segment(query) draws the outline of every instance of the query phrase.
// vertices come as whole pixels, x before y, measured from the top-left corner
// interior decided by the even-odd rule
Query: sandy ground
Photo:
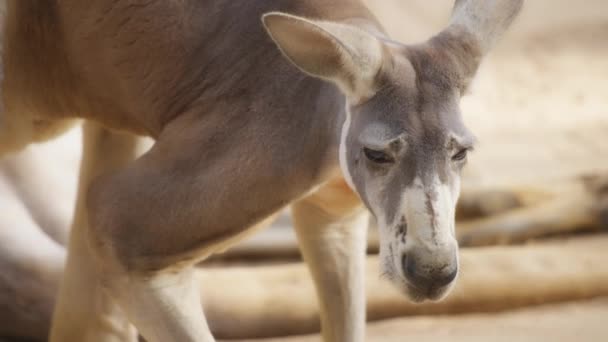
[[[608,340],[608,297],[573,303],[565,303],[554,305],[548,305],[494,314],[473,314],[454,316],[404,318],[369,324],[366,342],[401,342],[405,340],[412,341],[489,342],[539,342],[543,341],[560,342],[602,342]],[[289,338],[254,340],[244,340],[240,341],[279,342],[315,342],[320,340],[320,336],[306,336]]]
[[[543,341],[560,342],[605,342],[608,338],[608,296],[591,300],[534,307],[493,314],[471,314],[454,316],[412,317],[390,320],[369,324],[366,341],[373,342],[429,341],[470,342],[539,342]],[[307,336],[286,338],[246,340],[230,340],[237,342],[320,342],[320,336],[316,335]],[[0,342],[28,342],[20,340],[0,338]]]

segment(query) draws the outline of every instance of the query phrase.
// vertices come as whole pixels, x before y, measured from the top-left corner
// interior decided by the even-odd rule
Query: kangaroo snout
[[[458,264],[457,247],[450,245],[440,248],[432,249],[421,247],[417,248],[415,247],[405,252],[402,256],[401,264],[404,277],[408,284],[408,287],[414,298],[422,300],[426,299],[435,300],[442,298],[445,295],[456,278],[458,273]]]

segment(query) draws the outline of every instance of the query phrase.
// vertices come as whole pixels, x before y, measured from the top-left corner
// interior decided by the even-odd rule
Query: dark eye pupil
[[[367,158],[371,161],[377,163],[389,163],[393,162],[392,158],[386,153],[381,151],[373,150],[368,148],[364,148],[364,153],[366,157]]]
[[[460,161],[465,159],[467,155],[467,151],[468,150],[464,149],[460,151],[452,157],[453,160]]]

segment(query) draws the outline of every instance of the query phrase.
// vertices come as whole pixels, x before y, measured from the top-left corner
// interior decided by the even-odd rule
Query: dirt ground
[[[389,320],[370,324],[368,330],[366,341],[372,342],[432,341],[469,342],[502,342],[539,342],[543,341],[560,342],[602,342],[608,340],[608,297],[586,301],[540,306],[493,314],[471,314],[454,316],[414,317]],[[320,340],[319,336],[300,337],[258,340],[241,340],[241,342],[249,341],[268,342],[315,342]]]
[[[559,342],[605,342],[608,338],[608,296],[591,300],[534,307],[493,314],[473,314],[453,316],[429,316],[401,318],[369,324],[366,341],[373,342],[430,341],[437,342],[489,342],[540,342],[544,341]],[[243,340],[230,340],[237,342],[253,341],[258,342],[317,342],[321,340],[318,335],[297,337],[269,339]],[[0,338],[0,342],[28,342],[23,341],[4,339]]]

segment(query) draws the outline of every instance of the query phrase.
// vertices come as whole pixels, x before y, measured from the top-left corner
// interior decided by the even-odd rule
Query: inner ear
[[[263,22],[271,37],[285,56],[295,65],[304,72],[312,76],[331,81],[338,85],[345,94],[356,101],[373,95],[375,78],[380,69],[383,58],[383,49],[381,43],[372,35],[356,27],[340,23],[316,21],[278,12],[272,12],[263,16]]]
[[[311,21],[284,14],[269,13],[263,17],[265,25],[269,33],[283,54],[294,64],[303,71],[316,77],[331,78],[336,77],[338,72],[341,67],[341,55],[345,52],[339,51],[345,47],[340,46],[340,42],[328,32],[324,30],[319,26]]]

